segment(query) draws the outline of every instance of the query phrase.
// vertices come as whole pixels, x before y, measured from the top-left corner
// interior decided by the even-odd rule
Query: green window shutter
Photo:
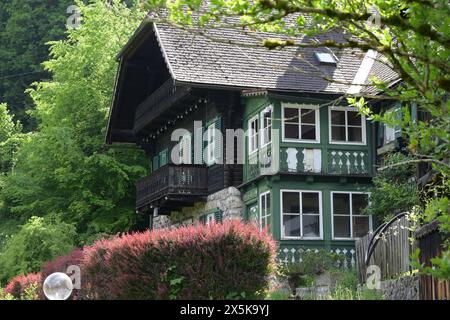
[[[222,131],[222,121],[221,117],[218,117],[215,121],[215,129],[219,131],[216,132],[215,139],[215,147],[214,154],[216,159],[223,159],[224,155],[223,154],[223,139],[221,134],[219,134],[219,132],[221,133]]]
[[[222,223],[223,217],[223,212],[221,210],[217,210],[215,213],[215,221],[218,223]]]
[[[159,157],[157,154],[155,157],[154,155],[152,162],[153,166],[152,171],[156,171],[159,167]]]
[[[383,144],[384,140],[384,135],[385,127],[384,123],[379,122],[378,125],[378,145],[380,148]]]
[[[168,164],[168,149],[165,149],[159,153],[159,167],[160,167],[164,166]]]
[[[203,164],[203,152],[204,144],[203,139],[204,127],[199,127],[201,128],[195,128],[196,132],[194,132],[193,142],[192,146],[193,158],[193,163],[196,164]],[[197,153],[196,147],[197,148],[198,141],[196,141],[196,138],[201,140],[201,146]]]

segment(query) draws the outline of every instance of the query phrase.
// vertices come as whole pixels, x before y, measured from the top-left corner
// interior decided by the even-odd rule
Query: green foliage
[[[24,294],[22,295],[20,300],[39,300],[38,290],[38,286],[36,284],[32,284],[26,288]]]
[[[431,275],[436,278],[442,280],[450,280],[450,253],[448,245],[446,242],[444,250],[441,255],[430,259],[431,266],[426,266],[420,262],[420,249],[417,248],[411,255],[411,263],[412,267],[417,269],[421,273]]]
[[[344,286],[338,285],[334,290],[330,296],[326,297],[326,300],[384,300],[384,296],[376,290],[363,289],[360,291],[356,291]]]
[[[316,251],[314,250],[304,251],[301,256],[302,260],[303,261],[299,262],[288,264],[286,272],[289,273],[297,273],[303,275],[318,275],[323,273],[329,270],[338,268],[338,262],[345,258],[345,256],[328,251],[324,249],[321,249]]]
[[[8,239],[4,248],[0,255],[0,281],[5,282],[14,275],[40,271],[43,263],[68,252],[75,244],[76,232],[73,225],[62,222],[57,219],[36,217],[32,217],[27,223],[22,226],[18,232]]]
[[[378,291],[373,289],[369,289],[365,287],[358,289],[358,284],[356,271],[355,269],[343,272],[339,272],[338,280],[335,287],[332,291],[330,295],[326,297],[326,300],[380,300],[384,299],[383,295]]]
[[[1,176],[11,171],[14,166],[16,162],[16,155],[18,150],[26,136],[21,133],[22,127],[20,122],[14,122],[6,104],[0,102],[0,192],[2,187],[2,178]]]
[[[25,89],[34,81],[48,77],[48,73],[44,71],[40,64],[48,58],[48,48],[46,43],[51,40],[58,40],[64,36],[66,19],[70,16],[66,13],[67,7],[74,2],[70,0],[49,1],[31,0],[11,0],[0,3],[0,62],[0,101],[8,102],[15,117],[20,120],[30,128],[26,111],[31,109],[32,101],[24,93]]]
[[[67,40],[50,42],[50,60],[44,63],[45,70],[52,75],[52,80],[35,83],[33,88],[28,90],[36,107],[32,114],[38,122],[38,130],[29,135],[16,155],[17,160],[13,172],[4,179],[1,197],[9,215],[24,219],[34,216],[58,215],[66,222],[75,224],[80,235],[81,246],[105,234],[112,234],[132,229],[136,222],[136,215],[134,211],[135,181],[146,174],[147,162],[142,152],[137,149],[105,149],[103,145],[105,131],[117,67],[115,57],[135,29],[142,15],[138,10],[128,8],[116,2],[110,6],[103,1],[96,0],[87,5],[77,1],[83,16],[81,28],[67,30]]]
[[[290,263],[287,265],[282,267],[281,273],[287,278],[291,288],[302,287],[308,287],[314,285],[314,277],[328,271],[339,269],[339,262],[346,258],[345,256],[330,252],[324,249],[317,250],[319,251],[312,250],[303,252],[301,258],[303,258],[301,262]]]
[[[266,299],[267,300],[290,300],[291,298],[291,297],[290,293],[285,290],[277,290],[273,291],[270,291],[267,296]]]
[[[11,301],[14,300],[29,300],[27,301],[34,300],[39,300],[38,291],[38,287],[36,284],[32,284],[26,288],[24,293],[20,298],[16,298],[12,295],[11,294],[6,292],[0,286],[0,301],[5,300]]]
[[[15,300],[13,296],[10,294],[5,292],[3,288],[0,287],[0,301],[5,300],[12,301],[10,300]]]
[[[408,165],[391,168],[388,168],[390,165],[405,161],[411,158],[399,153],[393,153],[386,156],[383,166],[387,167],[387,169],[380,171],[373,179],[374,188],[371,191],[369,204],[364,213],[375,215],[381,219],[388,220],[398,213],[411,210],[414,206],[419,205],[419,189],[417,185],[417,181],[414,179],[415,171],[414,165]]]

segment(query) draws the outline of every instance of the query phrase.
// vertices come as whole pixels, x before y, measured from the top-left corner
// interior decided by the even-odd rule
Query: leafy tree
[[[6,104],[0,104],[0,175],[1,176],[9,172],[13,167],[16,161],[16,154],[22,142],[26,135],[21,133],[22,127],[20,122],[14,122],[10,113],[9,112]],[[1,189],[1,181],[0,183],[0,191]],[[0,182],[2,178],[0,177]]]
[[[5,0],[0,5],[0,62],[0,101],[8,102],[14,115],[29,128],[29,122],[25,112],[32,107],[32,100],[23,92],[32,82],[49,77],[42,67],[40,63],[48,59],[48,47],[46,43],[51,40],[61,39],[64,35],[66,21],[68,17],[67,7],[74,2],[70,0],[51,1],[31,0]]]
[[[415,176],[415,168],[413,164],[409,164],[404,166],[383,170],[378,173],[373,179],[374,188],[371,190],[369,206],[364,210],[368,214],[372,214],[384,220],[390,220],[394,215],[402,212],[409,211],[415,206],[420,204],[419,190]],[[384,164],[386,166],[404,161],[411,158],[400,153],[392,153],[385,157]]]
[[[146,173],[146,160],[142,152],[135,149],[105,149],[103,145],[105,131],[117,67],[115,56],[135,29],[142,15],[138,10],[128,8],[116,2],[108,6],[104,1],[97,0],[87,5],[77,1],[83,16],[81,27],[67,31],[67,40],[51,42],[50,52],[52,59],[44,63],[45,70],[52,75],[52,80],[35,83],[33,88],[28,91],[36,106],[32,114],[38,121],[38,129],[24,144],[17,155],[18,160],[14,170],[5,180],[5,187],[2,192],[5,205],[13,216],[24,218],[56,214],[66,222],[76,224],[82,242],[88,241],[100,234],[122,232],[134,227],[136,219],[134,208],[135,189],[134,182]]]
[[[40,271],[43,263],[56,257],[67,253],[75,244],[76,231],[73,225],[62,222],[58,219],[51,218],[31,217],[28,222],[21,227],[20,231],[9,239],[4,249],[0,255],[0,281],[5,282],[12,277],[19,274]]]

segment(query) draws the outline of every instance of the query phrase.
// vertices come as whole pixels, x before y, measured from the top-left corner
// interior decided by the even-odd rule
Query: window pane
[[[270,215],[270,194],[266,194],[265,199],[266,197],[266,215]]]
[[[335,141],[346,141],[345,131],[345,127],[338,127],[332,126],[332,140]]]
[[[356,237],[361,237],[366,236],[369,230],[369,218],[368,216],[365,216],[361,217],[353,217],[353,237],[358,238]]]
[[[300,237],[300,215],[284,215],[283,218],[283,224],[285,236],[298,237]]]
[[[350,214],[349,195],[349,194],[334,193],[333,196],[333,214],[343,214],[348,215]]]
[[[261,216],[265,216],[266,214],[266,198],[267,197],[263,196],[261,198]]]
[[[299,125],[297,124],[285,124],[285,138],[292,139],[299,139]]]
[[[264,134],[264,138],[262,139],[264,139],[263,143],[265,144],[271,142],[271,127],[269,127],[265,129]]]
[[[263,229],[267,226],[266,219],[267,218],[262,218],[261,221],[261,229]]]
[[[316,138],[316,133],[315,126],[311,125],[301,125],[302,133],[301,139],[315,140]]]
[[[259,120],[256,119],[252,120],[250,124],[250,128],[253,132],[251,133],[255,133],[258,129],[258,121]]]
[[[303,215],[303,237],[320,237],[320,225],[319,216],[315,215]]]
[[[352,194],[352,214],[355,215],[359,215],[363,214],[363,209],[367,206],[368,202],[368,195],[366,194]]]
[[[340,111],[332,110],[331,113],[331,123],[337,125],[345,125],[345,111]]]
[[[347,113],[348,125],[362,126],[361,116],[357,113],[359,112],[349,111]]]
[[[314,109],[301,109],[301,123],[308,124],[314,124],[316,123],[315,114],[316,114]]]
[[[333,217],[334,225],[334,237],[346,238],[350,238],[350,217],[335,216]]]
[[[319,214],[319,194],[317,193],[302,193],[302,213],[305,214],[312,213]]]
[[[348,130],[348,141],[359,142],[363,141],[362,140],[362,128],[356,127],[349,127]]]
[[[299,109],[297,108],[284,108],[284,118],[286,122],[298,122],[298,115]]]
[[[299,193],[289,192],[284,192],[282,193],[283,201],[283,212],[286,213],[300,213],[300,204]]]

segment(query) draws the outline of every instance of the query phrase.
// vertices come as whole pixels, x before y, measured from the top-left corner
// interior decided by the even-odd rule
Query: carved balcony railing
[[[328,172],[332,174],[338,174],[361,175],[366,175],[370,174],[371,166],[369,157],[369,153],[365,150],[341,150],[337,149],[335,150],[328,150]]]
[[[188,201],[190,200],[194,201],[196,197],[207,196],[207,168],[203,166],[189,165],[166,165],[157,170],[137,183],[137,195],[136,206],[138,209],[151,204],[163,198],[166,199],[173,197],[184,198]]]
[[[353,176],[372,176],[373,165],[368,148],[352,148],[338,147],[318,148],[292,147],[283,146],[277,149],[260,150],[248,156],[245,171],[245,181],[249,181],[264,175],[269,175],[277,173],[290,173]],[[263,158],[267,161],[262,162]],[[274,157],[278,154],[278,158]]]

